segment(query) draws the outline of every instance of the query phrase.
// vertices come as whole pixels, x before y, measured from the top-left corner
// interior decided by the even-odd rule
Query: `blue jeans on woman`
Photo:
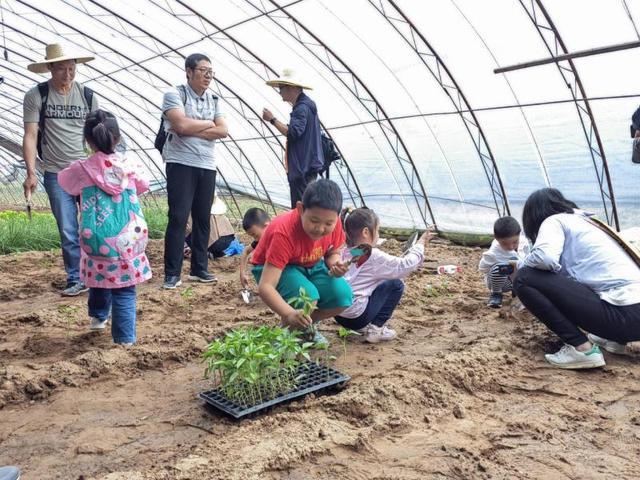
[[[370,324],[381,327],[390,319],[402,296],[404,291],[404,283],[398,279],[384,281],[372,292],[365,310],[359,317],[353,318],[335,317],[336,321],[344,327],[353,330],[359,330]]]
[[[88,304],[89,310],[89,316],[104,321],[108,318],[110,313],[112,318],[111,327],[112,336],[114,343],[135,343],[136,339],[136,286],[127,287],[114,289],[90,288]]]
[[[48,196],[50,205],[57,224],[61,241],[61,245],[65,270],[67,275],[67,287],[80,281],[79,273],[80,255],[78,216],[78,206],[76,201],[76,197],[69,194],[62,189],[58,182],[57,173],[45,172],[43,183]]]

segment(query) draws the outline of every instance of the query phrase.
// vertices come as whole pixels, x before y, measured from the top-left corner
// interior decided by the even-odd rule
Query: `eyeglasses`
[[[196,70],[200,72],[205,76],[209,76],[212,77],[214,76],[214,72],[212,69],[202,68],[204,67],[201,67],[193,69]]]

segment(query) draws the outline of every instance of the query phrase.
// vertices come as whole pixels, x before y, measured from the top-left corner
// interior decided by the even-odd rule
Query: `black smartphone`
[[[513,265],[509,264],[500,264],[497,269],[498,273],[505,275],[510,275],[514,272],[514,268]]]

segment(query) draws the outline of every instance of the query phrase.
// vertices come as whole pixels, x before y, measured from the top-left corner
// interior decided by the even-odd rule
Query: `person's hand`
[[[245,272],[241,272],[240,275],[240,282],[243,288],[244,289],[248,289],[249,285],[249,279]]]
[[[424,245],[428,244],[431,240],[432,239],[437,236],[437,234],[434,230],[433,227],[429,227],[422,235],[419,239],[417,243],[421,243]]]
[[[37,178],[35,174],[28,174],[23,184],[24,194],[25,198],[28,202],[31,198],[31,196],[35,190],[37,186]]]
[[[264,108],[262,113],[262,117],[265,121],[270,122],[273,117],[274,119],[274,117],[273,113],[269,110],[270,109]]]
[[[335,263],[329,268],[329,273],[334,277],[338,278],[344,276],[347,272],[349,269],[349,265],[351,265],[347,262],[341,262],[339,261]]]
[[[284,322],[287,326],[298,329],[305,329],[309,327],[312,323],[312,318],[304,314],[301,310],[295,310],[283,318]]]

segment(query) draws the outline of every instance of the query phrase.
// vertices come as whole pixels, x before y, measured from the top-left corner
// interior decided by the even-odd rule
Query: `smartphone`
[[[497,269],[498,273],[505,275],[509,275],[513,274],[514,270],[514,269],[513,265],[509,264],[500,264]]]

